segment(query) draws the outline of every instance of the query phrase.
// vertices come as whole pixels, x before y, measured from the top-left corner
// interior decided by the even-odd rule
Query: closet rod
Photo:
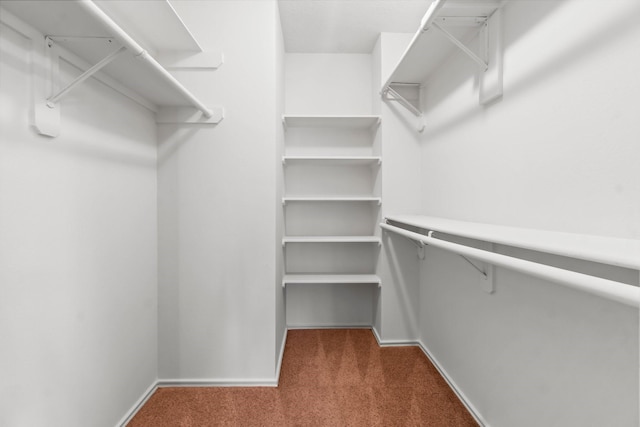
[[[384,223],[380,223],[381,228],[398,234],[416,241],[484,262],[518,271],[589,293],[601,297],[638,308],[640,299],[640,288],[623,283],[575,272],[491,252],[441,240],[432,236],[433,231],[429,231],[428,236]]]
[[[83,8],[85,12],[99,21],[111,34],[118,42],[131,51],[135,57],[144,61],[148,64],[154,72],[162,77],[172,86],[182,94],[195,107],[207,118],[213,117],[213,111],[207,107],[199,100],[165,69],[144,49],[91,0],[78,0],[77,3]]]

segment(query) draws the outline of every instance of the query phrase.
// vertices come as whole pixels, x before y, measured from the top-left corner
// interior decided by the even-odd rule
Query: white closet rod
[[[213,111],[207,107],[190,92],[177,80],[167,71],[144,49],[133,39],[91,0],[78,0],[78,4],[90,15],[98,20],[110,33],[110,35],[120,42],[125,47],[132,52],[134,56],[150,65],[154,72],[164,78],[167,82],[181,93],[195,107],[207,118],[213,117]]]
[[[637,308],[640,300],[640,288],[635,286],[558,268],[466,246],[438,239],[432,236],[433,231],[429,231],[427,236],[384,223],[379,223],[382,228],[419,242],[446,250],[484,262],[518,271],[589,293]]]

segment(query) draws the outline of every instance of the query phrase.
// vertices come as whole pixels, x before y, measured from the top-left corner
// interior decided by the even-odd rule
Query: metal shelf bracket
[[[438,30],[449,40],[456,46],[466,54],[474,61],[479,65],[482,71],[486,71],[488,68],[488,62],[486,58],[484,59],[477,55],[472,51],[463,43],[436,22],[432,22],[432,27]],[[486,31],[482,31],[482,36],[485,40],[482,44],[486,44],[486,39],[488,36]]]
[[[495,291],[495,283],[494,276],[495,266],[489,263],[485,263],[484,268],[481,268],[468,258],[461,254],[457,254],[476,270],[480,273],[480,286],[483,291],[490,294]],[[482,249],[488,252],[494,252],[494,244],[489,242],[484,242],[485,247]],[[427,235],[429,238],[433,238],[434,231],[429,231]]]
[[[418,132],[423,132],[425,128],[424,118],[422,112],[414,105],[403,96],[395,90],[389,85],[383,93],[384,99],[388,101],[397,102],[406,109],[414,115],[417,119],[417,123],[416,125]]]
[[[409,241],[415,245],[417,250],[417,255],[420,260],[424,260],[425,258],[425,243],[419,240],[413,239],[409,237],[402,235],[402,237],[404,237]],[[389,225],[391,225],[387,222],[384,222]]]
[[[495,292],[495,280],[494,278],[495,266],[486,262],[484,268],[481,268],[468,258],[461,254],[457,254],[476,270],[480,273],[480,286],[483,291],[490,294]],[[488,252],[494,252],[494,244],[489,242],[485,242],[483,250],[485,250]],[[433,235],[434,231],[429,231],[427,235],[428,237],[433,238],[432,233]]]
[[[118,57],[128,49],[123,46],[109,54],[104,58],[84,72],[61,90],[47,99],[46,104],[49,108],[55,108],[59,101],[72,90]],[[47,35],[46,40],[47,45],[50,49],[53,48],[54,40]],[[50,87],[55,87],[53,81]],[[55,78],[52,72],[51,78]],[[91,40],[95,38],[87,38]]]

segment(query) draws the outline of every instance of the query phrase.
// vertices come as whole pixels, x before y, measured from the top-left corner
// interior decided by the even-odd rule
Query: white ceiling
[[[415,33],[422,18],[432,1],[428,0],[279,0],[279,6],[286,52],[295,53],[371,53],[380,32]]]

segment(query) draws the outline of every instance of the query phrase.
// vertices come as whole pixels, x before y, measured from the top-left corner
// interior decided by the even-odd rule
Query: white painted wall
[[[284,153],[284,127],[282,123],[282,118],[285,108],[285,55],[283,34],[277,2],[275,2],[275,23],[276,83],[275,91],[276,99],[276,113],[275,117],[276,139],[276,156],[275,160],[276,182],[276,237],[275,241],[276,267],[275,294],[276,308],[276,330],[276,361],[279,362],[284,350],[286,327],[285,304],[285,292],[281,285],[284,273],[284,255],[281,244],[284,233],[284,212],[279,202],[283,196],[284,182],[282,163],[282,157]]]
[[[114,426],[156,380],[157,366],[157,310],[156,129],[152,113],[90,78],[62,100],[61,135],[54,139],[39,136],[28,126],[31,106],[29,42],[13,30],[0,24],[0,376],[0,426]],[[62,61],[62,78],[69,81],[81,72]]]
[[[277,300],[274,288],[277,284],[277,211],[280,207],[275,197],[278,185],[275,164],[278,149],[277,114],[278,59],[275,54],[282,45],[277,36],[276,21],[277,7],[275,2],[251,1],[179,1],[173,5],[204,49],[223,49],[226,63],[215,72],[177,74],[205,103],[223,105],[226,111],[225,119],[215,128],[160,126],[159,182],[160,260],[159,303],[159,376],[161,380],[222,382],[273,382],[275,378],[275,357],[278,351],[276,333]]]
[[[371,114],[372,105],[371,82],[372,77],[371,66],[371,56],[367,54],[320,54],[288,53],[285,56],[286,74],[285,101],[287,114],[342,115]]]
[[[377,59],[376,80],[373,85],[376,107],[381,113],[381,150],[383,159],[382,188],[383,203],[382,210],[382,217],[399,213],[418,213],[420,208],[421,149],[418,140],[415,117],[397,103],[382,101],[379,92],[402,54],[412,35],[383,33],[378,40],[373,57]],[[378,274],[382,279],[381,297],[378,303],[376,329],[383,342],[406,341],[415,341],[418,337],[418,320],[419,304],[418,269],[416,247],[406,239],[383,232],[382,236],[383,240],[378,267]]]
[[[472,62],[460,54],[425,87],[427,128],[423,137],[423,211],[431,215],[526,227],[628,238],[640,238],[640,183],[637,172],[638,136],[640,128],[634,109],[640,88],[635,82],[640,64],[637,55],[630,55],[637,47],[637,2],[632,0],[613,0],[604,10],[597,1],[519,1],[505,7],[504,98],[494,105],[483,108],[478,106]],[[580,16],[578,22],[568,25],[572,16]]]
[[[471,62],[458,54],[428,83],[425,90],[426,130],[422,139],[422,214],[481,222],[627,238],[640,238],[640,183],[637,170],[639,125],[636,105],[640,95],[638,50],[640,5],[634,0],[615,0],[603,8],[601,2],[587,0],[509,2],[504,9],[504,98],[490,106],[479,107]],[[479,291],[473,271],[458,257],[431,248],[421,266],[420,311],[420,338],[490,426],[516,426],[638,425],[638,311],[501,268],[496,271],[496,293],[491,295]],[[499,247],[497,251],[601,275],[637,285],[638,272]]]

